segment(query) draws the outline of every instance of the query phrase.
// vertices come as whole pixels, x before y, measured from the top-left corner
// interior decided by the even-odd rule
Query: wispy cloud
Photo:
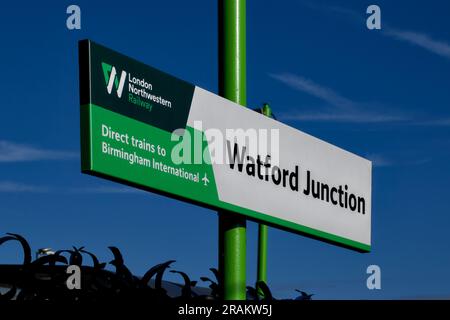
[[[303,111],[305,112],[293,111],[279,115],[279,118],[285,120],[319,122],[334,122],[357,123],[375,123],[398,122],[409,120],[406,116],[402,115],[389,114],[373,111],[378,109],[378,105],[374,104],[359,103],[341,95],[332,89],[317,83],[312,80],[299,75],[295,75],[291,73],[281,73],[279,74],[268,74],[273,78],[293,89],[313,96],[325,102],[334,108],[327,107],[317,111]]]
[[[393,166],[395,163],[390,159],[389,159],[382,155],[378,154],[369,154],[365,156],[367,159],[371,160],[374,167],[386,167]]]
[[[8,141],[0,140],[0,162],[24,162],[29,161],[52,160],[67,160],[79,158],[77,152],[66,151],[62,151],[46,149],[39,148],[32,146],[23,144],[19,144],[12,142]]]
[[[372,161],[373,166],[379,168],[397,166],[418,166],[423,165],[428,163],[433,160],[430,158],[411,159],[407,160],[403,159],[395,159],[395,161],[392,157],[388,157],[384,155],[375,153],[371,153],[373,154],[368,154],[364,157]]]
[[[422,165],[428,163],[432,161],[432,158],[427,157],[429,158],[424,158],[420,159],[412,160],[405,164],[409,165],[414,166]]]
[[[364,112],[338,112],[330,111],[328,112],[316,112],[318,113],[304,112],[306,113],[298,112],[282,113],[278,118],[285,120],[301,121],[310,122],[325,122],[348,123],[378,123],[397,122],[401,122],[407,120],[404,116],[388,115]]]
[[[0,181],[0,193],[44,193],[49,192],[49,188],[42,186],[33,185],[15,182],[9,181]]]
[[[344,7],[332,5],[318,3],[317,1],[302,1],[301,4],[310,9],[318,11],[327,12],[339,17],[339,16],[348,18],[350,22],[351,21],[355,23],[364,23],[365,25],[366,17],[365,12],[361,11],[361,12],[350,9]]]
[[[413,125],[422,126],[442,127],[445,127],[450,126],[450,118],[442,118],[438,119],[435,119],[419,121],[414,122]]]
[[[423,32],[408,30],[404,30],[393,27],[382,19],[382,25],[381,34],[385,36],[411,44],[448,59],[450,59],[450,43],[443,40],[439,40],[434,38],[430,35]],[[354,10],[343,7],[336,6],[318,5],[312,2],[307,1],[303,4],[311,9],[325,11],[330,13],[337,14],[363,26],[365,29],[365,24],[367,17],[364,11],[358,12]]]
[[[434,39],[430,36],[424,33],[415,32],[413,31],[399,30],[387,28],[382,33],[386,35],[399,40],[405,41],[413,45],[420,47],[440,56],[450,59],[450,44],[446,42],[439,40]]]
[[[0,193],[44,193],[67,194],[110,194],[114,195],[121,194],[144,194],[145,192],[138,189],[133,188],[125,186],[104,186],[82,187],[71,187],[63,188],[55,186],[45,186],[12,181],[0,181]]]
[[[124,186],[98,186],[94,187],[79,187],[68,189],[69,194],[70,193],[79,194],[135,194],[144,193],[144,191],[135,188]]]
[[[331,89],[318,84],[307,78],[289,73],[283,73],[279,74],[268,74],[273,78],[279,81],[296,90],[304,92],[316,97],[335,106],[342,108],[351,108],[355,105],[353,101],[342,96],[338,93]]]

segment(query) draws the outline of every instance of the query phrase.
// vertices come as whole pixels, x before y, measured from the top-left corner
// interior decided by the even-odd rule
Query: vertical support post
[[[257,282],[262,281],[267,283],[267,255],[268,233],[268,226],[263,224],[258,224],[258,254],[257,277]],[[258,295],[263,298],[263,294],[260,288],[257,285]]]
[[[268,248],[267,250],[268,242],[268,226],[260,223],[258,226],[258,245],[257,278],[257,282],[262,281],[267,283],[267,254]],[[269,104],[265,103],[261,109],[262,114],[268,117],[272,117],[272,111]],[[262,290],[257,286],[256,286],[258,297],[264,298]]]
[[[219,95],[246,107],[246,0],[218,0],[219,24]],[[228,300],[246,300],[246,219],[227,212],[219,212],[219,270],[222,277],[223,291],[223,299]]]

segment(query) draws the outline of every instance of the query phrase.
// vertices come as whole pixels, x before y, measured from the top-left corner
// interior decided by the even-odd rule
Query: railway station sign
[[[225,210],[276,227],[360,251],[370,251],[371,239],[371,162],[363,158],[275,120],[238,105],[215,94],[88,40],[79,42],[80,84],[81,156],[82,172],[94,175],[217,210]]]

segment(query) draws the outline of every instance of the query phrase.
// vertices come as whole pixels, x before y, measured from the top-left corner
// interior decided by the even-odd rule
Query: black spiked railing
[[[141,277],[134,276],[125,264],[121,251],[116,247],[112,246],[108,247],[114,258],[108,263],[100,262],[96,255],[88,251],[83,247],[61,250],[38,256],[33,261],[31,248],[25,238],[17,234],[8,233],[0,239],[0,246],[7,242],[15,241],[20,243],[23,253],[23,264],[0,264],[0,302],[10,300],[43,301],[108,301],[112,300],[153,301],[175,299],[220,300],[222,289],[221,279],[218,269],[210,268],[215,280],[208,277],[200,277],[201,282],[209,287],[197,287],[198,282],[191,280],[186,273],[176,270],[169,270],[174,274],[179,276],[183,283],[173,283],[163,280],[164,274],[176,261],[170,260],[153,266]],[[252,300],[270,301],[275,299],[266,283],[258,282],[255,287],[247,287],[247,299]],[[71,265],[79,266],[81,273],[81,289],[69,289],[66,283],[69,276],[66,269]],[[295,290],[301,294],[296,300],[310,300],[312,295],[299,290]],[[112,266],[114,271],[106,270],[108,264]],[[87,260],[83,258],[87,258],[89,264],[82,264]],[[259,295],[256,287],[261,291]]]

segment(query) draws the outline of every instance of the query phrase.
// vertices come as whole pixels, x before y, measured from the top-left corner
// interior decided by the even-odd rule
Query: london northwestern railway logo
[[[121,98],[126,78],[127,73],[123,70],[121,71],[120,78],[119,78],[115,67],[103,62],[102,63],[102,67],[107,89],[108,94],[109,94],[113,93],[112,92],[114,86],[118,97]]]
[[[153,105],[156,104],[169,109],[172,108],[172,101],[165,99],[159,95],[153,94],[153,84],[149,82],[144,78],[137,77],[126,71],[122,70],[119,75],[118,69],[116,67],[102,61],[102,68],[108,94],[112,94],[114,89],[118,98],[122,97],[124,88],[126,87],[125,82],[128,80],[127,92],[126,97],[128,102],[133,104],[148,111],[152,111]]]

